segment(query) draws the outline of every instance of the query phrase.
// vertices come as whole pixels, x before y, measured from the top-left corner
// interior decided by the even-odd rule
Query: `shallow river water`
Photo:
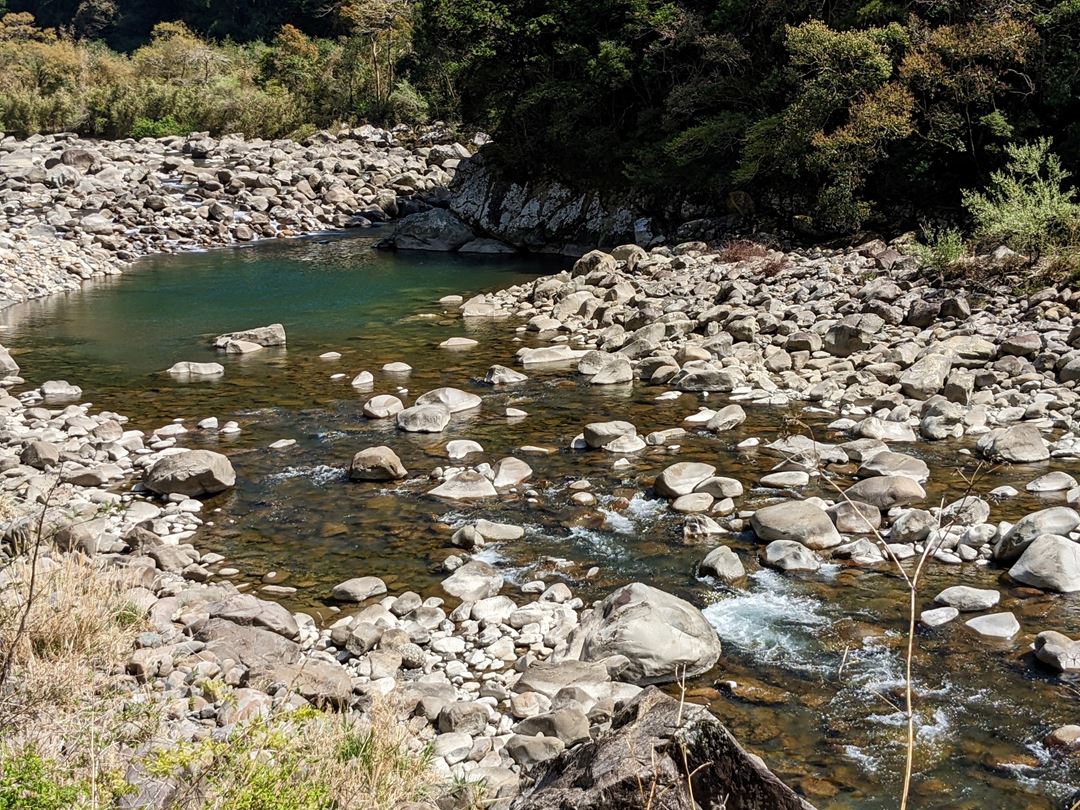
[[[732,541],[752,572],[744,589],[730,590],[693,576],[706,547],[685,544],[681,518],[647,494],[650,478],[674,460],[705,460],[748,486],[739,508],[752,508],[779,494],[751,487],[778,459],[734,446],[752,435],[767,442],[792,430],[795,415],[814,426],[821,440],[843,440],[823,432],[830,417],[762,407],[748,408],[749,421],[725,435],[687,435],[678,454],[652,447],[619,471],[605,452],[578,453],[565,448],[587,421],[629,419],[643,432],[676,426],[707,401],[695,394],[657,403],[657,386],[589,387],[564,369],[532,371],[526,384],[496,391],[477,382],[494,362],[512,366],[518,335],[512,320],[469,324],[438,306],[439,297],[500,288],[569,267],[569,260],[376,253],[369,238],[322,238],[144,260],[121,279],[0,312],[0,340],[16,356],[31,383],[63,378],[80,385],[95,407],[117,410],[147,432],[180,417],[192,428],[184,443],[219,448],[231,456],[239,479],[235,490],[212,501],[203,515],[214,523],[195,539],[201,549],[223,552],[248,580],[294,586],[287,605],[329,616],[329,588],[350,576],[379,575],[391,590],[435,594],[453,527],[478,516],[525,525],[525,539],[483,550],[482,557],[505,568],[510,582],[563,578],[583,599],[598,598],[623,582],[642,579],[700,604],[724,641],[718,668],[689,687],[694,700],[708,703],[739,739],[820,808],[895,808],[902,765],[902,649],[907,599],[900,580],[887,570],[830,565],[811,578],[757,570],[753,539]],[[944,586],[960,583],[999,588],[1024,628],[1017,638],[1001,645],[976,639],[958,622],[918,634],[918,747],[913,808],[1055,808],[1080,784],[1080,772],[1039,743],[1050,729],[1080,720],[1080,687],[1034,666],[1028,649],[1034,635],[1045,628],[1080,635],[1080,597],[1049,596],[1005,584],[998,569],[932,565],[926,577],[921,608]],[[428,472],[445,462],[445,443],[458,437],[480,441],[491,463],[527,444],[552,448],[549,455],[528,455],[539,503],[512,498],[477,506],[451,506],[425,496]],[[400,434],[391,423],[366,421],[361,408],[368,396],[408,387],[410,398],[445,384],[483,395],[482,410],[454,418],[443,436]],[[395,448],[413,477],[394,488],[347,482],[346,469],[356,450],[383,442]],[[213,335],[277,321],[287,327],[289,348],[221,359],[209,345]],[[907,449],[930,463],[933,499],[960,497],[966,486],[955,469],[971,463],[957,443]],[[161,372],[178,360],[219,360],[227,374],[217,382],[180,383]],[[979,481],[979,492],[1007,482],[1019,489],[1047,467],[998,470]],[[1013,519],[1046,503],[1026,496],[993,506],[992,520]],[[228,439],[193,429],[206,416],[238,420],[243,432]],[[568,484],[583,477],[592,481],[599,507],[573,506]],[[448,336],[467,335],[481,341],[473,350],[453,352],[437,348]],[[358,392],[349,381],[364,368],[376,374],[372,390]],[[415,367],[407,377],[382,374],[381,365],[400,359]],[[529,418],[509,421],[501,415],[508,404],[529,412]],[[298,441],[284,452],[266,447],[282,437]],[[342,353],[338,362],[317,359],[326,350]]]

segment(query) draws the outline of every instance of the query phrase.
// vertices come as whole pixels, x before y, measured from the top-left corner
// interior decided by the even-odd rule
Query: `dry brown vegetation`
[[[125,779],[133,766],[149,778],[170,780],[176,787],[179,807],[252,810],[331,810],[335,808],[391,809],[432,795],[439,779],[430,766],[430,750],[411,738],[394,703],[376,699],[363,714],[337,715],[295,705],[278,695],[270,712],[234,728],[226,741],[212,736],[177,741],[177,726],[169,722],[183,717],[191,701],[174,696],[168,699],[151,685],[140,685],[123,669],[139,633],[147,629],[143,611],[131,602],[128,582],[115,571],[104,571],[79,555],[42,554],[26,556],[0,569],[0,661],[10,657],[9,675],[0,688],[0,808],[24,810],[113,807],[117,799],[135,790]],[[235,699],[233,690],[218,680],[188,676],[196,694],[223,706]]]
[[[744,239],[728,241],[718,250],[718,255],[721,261],[727,263],[733,263],[755,259],[765,258],[769,256],[769,251],[767,247],[755,241]]]

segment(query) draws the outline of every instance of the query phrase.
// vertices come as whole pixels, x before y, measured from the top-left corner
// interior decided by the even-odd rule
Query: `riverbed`
[[[737,449],[740,441],[810,431],[827,440],[829,415],[754,406],[746,423],[722,435],[690,432],[677,451],[651,447],[618,470],[604,451],[581,453],[567,447],[586,422],[626,418],[643,432],[678,426],[702,405],[726,405],[723,397],[690,394],[657,402],[661,386],[590,386],[565,369],[530,370],[527,383],[494,389],[479,382],[493,363],[512,366],[517,347],[541,344],[511,319],[466,323],[438,298],[500,288],[569,268],[570,260],[378,252],[371,238],[326,237],[144,259],[121,278],[4,310],[2,337],[32,383],[64,378],[81,386],[94,406],[124,413],[146,432],[180,418],[190,430],[181,443],[227,452],[237,470],[237,488],[209,503],[197,547],[222,553],[245,581],[296,588],[281,601],[325,618],[332,616],[329,587],[352,576],[379,575],[393,592],[436,593],[453,528],[480,516],[525,526],[525,539],[483,549],[482,558],[503,568],[511,583],[564,579],[582,598],[596,598],[625,582],[641,579],[701,605],[723,639],[724,651],[716,670],[688,686],[694,699],[707,702],[739,739],[820,808],[894,808],[902,764],[902,656],[906,601],[902,581],[889,571],[832,563],[810,578],[755,569],[756,543],[748,536],[730,541],[752,571],[744,588],[728,589],[694,574],[709,547],[684,542],[681,517],[647,491],[650,478],[675,460],[707,461],[748,488],[738,507],[751,509],[779,493],[753,487],[777,460],[756,449]],[[919,632],[917,664],[919,740],[915,808],[1058,807],[1080,781],[1078,770],[1040,744],[1047,731],[1075,720],[1080,690],[1031,663],[1029,642],[1043,628],[1080,634],[1080,599],[1009,587],[994,567],[934,565],[925,578],[923,608],[942,587],[961,583],[1002,590],[1001,608],[1015,612],[1024,630],[1004,644],[977,638],[958,623]],[[516,454],[533,466],[532,494],[464,508],[426,497],[431,470],[445,463],[449,439],[472,439],[484,446],[483,461]],[[482,395],[482,409],[454,417],[443,435],[405,434],[361,415],[365,399],[382,392],[411,398],[445,384]],[[933,499],[960,497],[975,468],[962,441],[909,449],[930,463]],[[395,448],[411,476],[395,486],[349,483],[346,470],[355,451],[381,443]],[[213,352],[213,335],[273,322],[285,324],[289,347],[237,358]],[[227,373],[213,382],[178,382],[163,371],[180,360],[223,362]],[[1047,466],[980,471],[980,492],[1008,482],[1020,490]],[[994,505],[992,520],[1014,519],[1048,502],[1026,495]],[[589,480],[598,505],[584,508],[570,502],[572,481]],[[242,432],[228,436],[194,427],[206,417],[237,421]],[[480,344],[462,352],[438,348],[454,335],[475,338]],[[374,373],[374,386],[360,391],[349,384],[362,369]],[[414,368],[409,375],[384,374],[383,364],[403,360]],[[525,419],[507,419],[507,406],[527,411]],[[267,447],[281,438],[297,442],[283,451]],[[834,495],[824,484],[806,494]],[[549,451],[523,454],[525,444]]]

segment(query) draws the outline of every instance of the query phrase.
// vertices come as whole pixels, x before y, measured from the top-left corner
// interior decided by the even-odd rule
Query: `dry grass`
[[[723,263],[733,263],[755,259],[765,258],[769,256],[769,249],[756,241],[743,239],[729,241],[722,246],[717,254]]]
[[[411,739],[395,704],[378,699],[363,715],[335,715],[307,708],[296,710],[283,703],[266,715],[236,728],[228,739],[176,743],[165,716],[169,704],[149,686],[143,687],[122,673],[137,634],[145,628],[143,616],[125,597],[126,585],[76,555],[39,557],[34,592],[23,633],[18,633],[30,589],[32,556],[18,559],[4,574],[12,583],[0,591],[0,656],[12,655],[10,676],[0,692],[0,807],[33,810],[113,807],[117,798],[133,790],[123,779],[132,764],[145,773],[174,780],[180,792],[178,807],[218,810],[335,810],[342,807],[387,810],[435,795],[438,778],[430,766],[431,752]],[[202,694],[224,702],[235,699],[230,688],[214,681],[202,684]]]

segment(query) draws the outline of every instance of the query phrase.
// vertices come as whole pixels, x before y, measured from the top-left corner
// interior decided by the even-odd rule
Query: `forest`
[[[555,177],[573,185],[630,194],[656,210],[765,212],[812,234],[852,233],[864,227],[977,218],[967,193],[997,179],[1058,190],[1048,229],[1071,229],[1071,176],[1080,159],[1080,0],[859,0],[844,2],[813,0],[596,0],[370,0],[261,2],[92,0],[9,0],[0,29],[0,127],[13,135],[70,130],[103,138],[160,136],[197,130],[300,137],[341,122],[418,123],[440,120],[490,133],[492,159],[510,175]]]

